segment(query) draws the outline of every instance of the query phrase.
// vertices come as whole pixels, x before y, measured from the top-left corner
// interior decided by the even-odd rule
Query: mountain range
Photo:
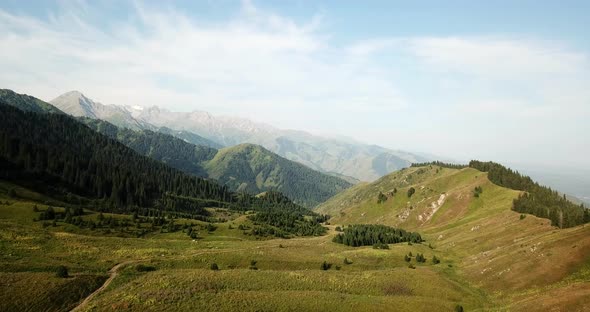
[[[291,160],[301,163],[315,170],[365,181],[372,181],[388,173],[408,166],[412,163],[433,160],[429,157],[408,152],[391,150],[383,147],[355,142],[348,140],[327,138],[310,134],[302,131],[282,130],[266,124],[254,122],[246,119],[223,116],[215,116],[203,111],[183,112],[174,112],[154,106],[146,108],[138,106],[105,105],[90,99],[78,91],[70,91],[49,102],[64,112],[74,116],[80,116],[108,121],[118,126],[138,130],[161,131],[162,127],[170,134],[197,145],[205,145],[216,148],[247,143],[260,145],[272,152]]]
[[[172,167],[193,175],[213,179],[234,191],[255,194],[275,190],[284,194],[299,204],[308,207],[313,207],[352,185],[351,183],[341,178],[316,171],[296,162],[291,161],[269,151],[263,147],[247,143],[225,148],[218,150],[212,147],[192,144],[181,139],[164,133],[147,130],[136,131],[126,128],[117,127],[105,121],[87,118],[79,119],[96,131],[117,140],[140,154],[160,161]]]
[[[217,150],[218,145],[191,132],[173,130],[163,127],[157,128],[141,122],[133,123],[134,127],[121,127],[98,118],[99,116],[116,117],[117,121],[133,119],[124,108],[102,105],[80,95],[79,100],[80,105],[70,105],[65,107],[74,117],[89,115],[93,117],[77,117],[79,122],[83,123],[95,131],[119,142],[143,156],[147,156],[190,175],[213,180],[235,192],[243,192],[255,195],[263,192],[276,191],[283,193],[296,203],[309,208],[313,207],[352,185],[351,180],[313,170],[301,164],[282,157],[260,146],[246,143]],[[63,114],[61,110],[49,104],[32,97],[15,93],[9,90],[2,90],[0,98],[3,102],[29,112],[52,113]],[[60,98],[66,100],[80,94],[69,93]]]
[[[0,258],[6,283],[0,283],[0,311],[42,310],[55,311],[85,310],[88,300],[99,311],[130,307],[135,311],[142,311],[135,298],[147,298],[161,293],[164,276],[172,300],[155,301],[159,310],[190,310],[197,306],[216,306],[236,302],[225,310],[243,309],[244,292],[253,310],[273,310],[274,305],[297,311],[302,301],[307,310],[373,310],[376,301],[383,311],[398,310],[477,311],[500,310],[523,311],[552,310],[587,311],[589,295],[590,212],[583,204],[569,202],[566,197],[499,163],[474,161],[464,165],[435,162],[415,164],[370,183],[360,182],[353,186],[339,177],[320,172],[278,155],[261,146],[247,143],[221,148],[193,144],[172,134],[193,135],[185,130],[165,130],[121,127],[95,117],[72,117],[40,99],[0,89],[0,231],[5,256]],[[311,211],[290,200],[289,196],[315,209]]]

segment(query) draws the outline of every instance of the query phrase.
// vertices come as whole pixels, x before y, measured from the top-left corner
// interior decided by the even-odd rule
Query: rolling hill
[[[104,121],[86,118],[81,120],[95,130],[117,140],[141,154],[165,163],[170,166],[190,174],[214,179],[223,185],[234,191],[256,194],[272,190],[282,192],[297,203],[307,207],[313,207],[352,185],[348,182],[339,178],[313,170],[302,165],[279,156],[257,145],[245,144],[219,150],[210,147],[194,145],[172,136],[165,134],[148,130],[136,131],[124,128],[119,128]]]
[[[236,146],[222,149],[210,160],[205,163],[205,167],[210,177],[217,180],[231,189],[253,193],[258,193],[270,190],[276,190],[283,193],[296,202],[307,207],[313,207],[352,185],[343,179],[313,170],[305,166],[277,155],[260,146],[251,144],[241,144]]]
[[[524,192],[499,186],[491,182],[487,173],[472,168],[453,169],[430,165],[421,167],[414,167],[395,172],[372,183],[359,184],[337,195],[325,203],[317,207],[316,211],[334,216],[330,221],[334,224],[383,224],[423,233],[435,250],[447,253],[458,261],[462,276],[510,309],[514,311],[559,309],[581,311],[588,307],[590,296],[587,280],[590,268],[590,227],[583,225],[562,229],[551,225],[550,220],[512,211],[513,203]],[[411,189],[415,191],[410,197]]]

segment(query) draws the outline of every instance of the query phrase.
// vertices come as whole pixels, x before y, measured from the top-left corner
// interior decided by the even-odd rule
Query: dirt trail
[[[70,312],[75,312],[82,311],[94,297],[107,288],[114,279],[114,278],[118,276],[118,270],[124,266],[128,265],[137,261],[128,261],[117,264],[108,271],[110,277],[105,281],[103,285],[88,296],[77,306]]]
[[[109,277],[104,283],[103,285],[88,296],[78,305],[69,312],[78,312],[83,310],[93,298],[106,289],[110,284],[118,275],[121,268],[130,264],[148,261],[147,259],[141,259],[139,260],[132,260],[123,262],[118,264],[114,266],[108,271]],[[236,252],[244,251],[250,249],[270,248],[274,248],[276,246],[257,246],[259,247],[251,248],[232,249],[224,250],[202,250],[186,255],[190,257],[205,254]],[[157,260],[163,260],[161,258]]]

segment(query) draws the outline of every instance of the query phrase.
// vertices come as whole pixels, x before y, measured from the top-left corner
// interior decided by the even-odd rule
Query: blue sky
[[[588,1],[161,1],[0,1],[0,86],[49,100],[64,92],[76,89],[105,104],[156,105],[178,111],[205,110],[216,114],[237,115],[283,128],[306,130],[314,133],[346,135],[359,140],[392,148],[433,153],[461,160],[474,158],[543,166],[589,168],[590,137],[590,40],[588,36],[590,5]]]

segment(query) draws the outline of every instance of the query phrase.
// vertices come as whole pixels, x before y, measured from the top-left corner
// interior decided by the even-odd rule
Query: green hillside
[[[231,189],[253,193],[258,193],[270,190],[276,190],[285,194],[299,204],[309,207],[313,207],[352,185],[348,182],[333,176],[318,172],[298,163],[288,160],[273,153],[260,146],[251,144],[242,144],[237,146],[221,149],[211,161],[206,162],[205,167],[210,177],[217,180]]]
[[[233,194],[226,188],[207,180],[188,175],[149,158],[140,155],[118,142],[96,132],[65,114],[41,114],[22,111],[14,107],[0,104],[0,179],[6,179],[72,203],[83,203],[87,205],[98,205],[104,210],[128,211],[136,207],[156,207],[165,196],[172,195],[226,202],[232,201]]]
[[[300,164],[281,157],[261,147],[244,145],[217,151],[213,146],[220,146],[193,133],[162,128],[157,132],[149,130],[135,130],[116,126],[108,122],[97,119],[79,117],[80,121],[96,131],[120,142],[140,154],[164,163],[169,166],[195,176],[215,179],[232,191],[247,192],[254,195],[263,192],[272,190],[282,192],[297,203],[310,208],[326,200],[344,189],[350,187],[351,183],[338,177],[312,170]],[[17,94],[5,89],[5,99],[7,104],[32,112],[62,112],[51,105],[30,96]]]
[[[0,258],[0,310],[15,311],[37,310],[39,306],[49,311],[66,311],[76,306],[109,276],[111,283],[86,303],[79,306],[79,311],[144,310],[187,311],[197,306],[220,311],[246,310],[307,311],[453,311],[461,308],[465,311],[586,311],[590,296],[590,227],[579,226],[563,229],[551,226],[549,220],[511,211],[511,203],[521,193],[490,183],[487,174],[472,168],[454,169],[427,166],[407,169],[385,177],[373,184],[359,184],[334,197],[318,209],[334,214],[327,235],[284,239],[258,236],[257,222],[272,221],[274,216],[261,213],[259,218],[222,209],[209,209],[211,216],[220,219],[210,222],[165,218],[165,225],[155,227],[150,217],[134,218],[130,215],[104,214],[101,224],[101,214],[87,209],[81,219],[103,225],[90,229],[59,220],[53,225],[33,220],[48,209],[46,196],[0,180],[0,234],[3,252]],[[393,234],[384,245],[362,246],[388,232]],[[72,277],[65,279],[56,277],[54,271],[60,265],[66,265]],[[127,228],[148,231],[140,238],[130,237]],[[279,195],[268,194],[269,202],[282,203],[288,199]],[[386,224],[393,227],[369,226],[347,226],[356,223]],[[369,231],[357,245],[355,235]],[[66,209],[56,204],[56,214]],[[413,187],[415,191],[408,199],[408,191]],[[117,220],[114,227],[108,220]],[[405,218],[399,215],[409,210]],[[298,221],[301,227],[307,221]]]
[[[245,144],[219,150],[210,147],[194,145],[175,137],[165,134],[148,130],[136,131],[124,128],[119,128],[105,121],[85,118],[80,119],[93,129],[115,139],[139,153],[162,162],[172,167],[197,176],[211,178],[226,186],[233,191],[255,194],[271,190],[280,191],[299,204],[308,207],[313,207],[352,185],[339,177],[315,171],[300,164],[281,157],[257,145]]]
[[[585,286],[590,260],[590,227],[582,225],[564,229],[553,226],[551,220],[513,211],[513,203],[524,193],[496,185],[488,179],[488,174],[472,168],[454,169],[431,165],[405,169],[386,176],[373,183],[357,185],[339,194],[317,207],[316,211],[334,216],[329,222],[333,224],[382,224],[421,233],[435,250],[457,261],[456,265],[462,269],[460,275],[472,284],[485,291],[501,305],[509,306],[511,310],[547,310],[553,307],[568,307],[575,310],[585,306],[590,294]],[[569,294],[557,300],[551,296]]]
[[[13,106],[23,110],[28,111],[40,113],[49,113],[64,114],[62,111],[50,104],[42,101],[34,97],[26,95],[15,93],[14,91],[6,89],[0,89],[0,102],[4,104]]]
[[[109,123],[101,120],[86,118],[81,118],[80,120],[94,130],[115,139],[139,153],[164,163],[172,167],[187,173],[201,177],[208,177],[207,171],[203,168],[202,163],[214,157],[217,152],[216,149],[201,145],[194,145],[171,135],[161,133],[148,130],[135,131],[127,128],[120,128]]]
[[[245,144],[219,150],[203,146],[194,145],[172,136],[147,130],[137,131],[124,128],[119,128],[107,122],[99,120],[85,118],[81,120],[95,130],[117,140],[141,154],[150,157],[182,171],[199,176],[212,178],[234,191],[255,194],[272,190],[282,192],[297,203],[307,207],[313,207],[352,185],[350,183],[338,177],[318,172],[304,166],[281,157],[257,145]]]
[[[152,311],[190,311],[196,308],[219,311],[528,311],[587,311],[590,307],[590,229],[587,209],[567,201],[563,196],[497,163],[472,162],[468,165],[421,164],[387,175],[372,183],[358,183],[333,196],[312,212],[275,190],[296,191],[307,196],[324,196],[322,185],[337,187],[330,179],[342,180],[288,161],[256,145],[247,144],[220,150],[196,146],[159,132],[122,130],[107,123],[86,120],[87,124],[63,114],[46,114],[35,102],[23,99],[25,111],[0,103],[0,311]],[[171,167],[191,168],[200,164],[203,171],[234,188],[260,194],[234,193],[230,188]]]

